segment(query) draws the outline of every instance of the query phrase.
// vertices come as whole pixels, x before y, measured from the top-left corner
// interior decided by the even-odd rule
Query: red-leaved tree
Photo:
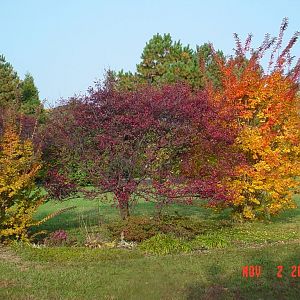
[[[159,196],[163,203],[169,203],[178,200],[188,202],[193,197],[208,198],[213,201],[226,200],[226,193],[219,184],[219,178],[225,172],[218,172],[217,169],[229,170],[228,164],[232,161],[227,152],[219,159],[215,158],[220,148],[231,142],[232,138],[216,126],[212,127],[212,122],[218,115],[208,107],[207,93],[202,91],[192,93],[189,87],[185,85],[178,85],[166,86],[161,88],[143,87],[133,92],[116,91],[108,82],[105,86],[98,86],[94,89],[90,89],[88,96],[72,100],[68,103],[54,111],[47,129],[51,142],[48,142],[54,150],[62,169],[71,159],[79,162],[93,185],[100,188],[102,192],[112,192],[118,204],[122,218],[126,218],[129,214],[130,201],[133,194],[143,195],[146,199]],[[193,166],[191,153],[200,145],[203,160],[197,174],[187,171]]]

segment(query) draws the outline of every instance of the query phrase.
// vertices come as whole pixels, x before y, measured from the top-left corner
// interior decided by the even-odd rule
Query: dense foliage
[[[14,70],[11,64],[6,61],[4,56],[0,54],[0,108],[2,109],[8,105],[12,105],[11,104],[15,105],[17,102],[20,96],[20,89],[19,91],[20,80],[17,74]]]
[[[78,99],[65,108],[58,109],[55,116],[47,129],[49,139],[48,143],[57,147],[52,150],[55,155],[59,156],[61,161],[66,161],[59,167],[69,166],[71,161],[77,164],[81,164],[82,171],[88,175],[94,186],[100,187],[103,192],[113,192],[121,210],[122,217],[127,217],[131,196],[138,191],[142,193],[147,190],[152,194],[166,194],[166,191],[173,191],[170,187],[176,178],[178,182],[182,181],[180,170],[184,155],[190,148],[197,130],[190,127],[190,120],[204,113],[207,108],[206,101],[206,93],[200,92],[194,95],[188,86],[181,85],[167,86],[160,88],[149,87],[130,92],[119,91],[109,84],[90,91],[90,95],[82,99]],[[141,191],[139,188],[147,178],[151,180],[153,188],[149,188],[146,183]]]
[[[16,121],[12,118],[7,116],[4,126],[4,130],[0,142],[0,240],[2,241],[13,238],[25,240],[27,237],[27,229],[34,224],[33,215],[39,206],[43,203],[44,199],[39,188],[35,185],[35,179],[41,166],[38,153],[34,151],[33,142],[29,139],[21,139],[19,130],[16,125]]]
[[[41,109],[41,102],[39,98],[39,93],[37,88],[35,85],[33,76],[31,74],[27,73],[25,76],[24,80],[22,81],[20,85],[21,93],[21,111],[26,114],[29,115],[33,115]]]
[[[24,80],[21,80],[11,64],[7,62],[4,56],[0,54],[0,109],[6,109],[10,107],[14,107],[14,109],[19,111],[27,115],[32,115],[41,109],[41,102],[39,98],[39,93],[37,88],[35,85],[33,77],[28,72],[25,76]]]
[[[201,199],[207,199],[210,206],[218,208],[232,207],[236,217],[246,219],[267,218],[285,209],[293,207],[292,194],[297,192],[299,169],[299,72],[299,62],[292,68],[290,51],[299,36],[297,32],[285,48],[280,52],[287,21],[283,20],[278,38],[267,37],[257,50],[250,49],[251,35],[247,39],[244,47],[236,35],[236,53],[226,59],[221,52],[215,51],[211,45],[205,44],[194,51],[178,42],[172,42],[170,35],[155,35],[147,44],[142,55],[142,61],[137,67],[137,73],[126,77],[109,72],[105,83],[90,89],[86,97],[73,98],[54,110],[46,129],[46,158],[52,169],[57,169],[64,184],[55,183],[58,188],[57,195],[63,195],[70,184],[91,183],[102,192],[113,192],[123,219],[128,217],[130,205],[136,195],[155,202],[160,206],[180,201],[186,203]],[[264,71],[260,62],[268,49],[272,49],[268,70]],[[51,186],[51,177],[48,183]]]
[[[236,54],[225,62],[216,58],[222,75],[222,89],[208,89],[212,105],[218,109],[219,115],[227,115],[230,121],[224,124],[231,132],[235,132],[233,147],[246,158],[239,162],[234,168],[234,175],[225,177],[222,183],[232,191],[230,202],[236,211],[245,218],[252,219],[259,217],[267,218],[286,208],[294,207],[292,196],[299,185],[297,178],[300,173],[300,133],[299,110],[300,100],[298,95],[300,70],[300,60],[296,63],[295,67],[291,69],[291,56],[290,51],[299,36],[299,32],[294,35],[286,47],[280,52],[284,32],[287,27],[287,21],[284,19],[278,38],[269,39],[268,35],[259,49],[250,53],[250,57],[246,58],[250,48],[251,36],[248,37],[244,47],[236,35],[237,48]],[[262,69],[260,62],[268,48],[271,48],[271,55],[267,72]]]
[[[187,84],[193,89],[203,89],[208,78],[213,80],[216,86],[220,83],[218,66],[216,62],[210,46],[207,43],[197,47],[196,51],[192,50],[189,45],[185,46],[179,41],[173,41],[170,34],[163,34],[165,35],[156,34],[148,41],[141,55],[141,62],[137,64],[135,73],[121,71],[116,73],[112,72],[118,87],[127,90],[132,90],[141,85],[161,86],[165,84],[176,83],[183,83]],[[217,54],[220,59],[224,59],[223,53],[217,50]],[[203,64],[204,68],[200,68]]]

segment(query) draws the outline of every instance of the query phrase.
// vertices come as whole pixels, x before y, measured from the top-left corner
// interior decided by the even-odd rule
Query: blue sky
[[[244,0],[211,1],[175,0],[123,0],[103,0],[0,0],[0,26],[1,34],[0,51],[13,66],[22,79],[26,72],[30,72],[34,77],[42,99],[46,99],[49,105],[54,103],[60,98],[66,98],[79,93],[84,93],[89,86],[97,79],[102,78],[105,69],[124,70],[134,70],[146,42],[156,33],[170,33],[174,40],[180,40],[185,44],[195,47],[209,41],[226,54],[231,54],[234,46],[233,33],[236,32],[244,39],[249,32],[254,34],[254,46],[258,46],[263,39],[265,33],[277,35],[283,17],[289,17],[289,26],[286,37],[290,37],[295,31],[300,30],[300,0],[265,0]],[[299,57],[300,47],[298,42],[293,54]]]

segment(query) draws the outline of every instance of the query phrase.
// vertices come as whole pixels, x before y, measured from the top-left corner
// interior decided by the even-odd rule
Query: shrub
[[[149,238],[159,233],[159,229],[157,226],[157,221],[146,217],[131,217],[123,221],[119,221],[113,222],[107,225],[108,228],[114,238],[120,238],[123,231],[125,241],[133,241],[140,242]]]
[[[174,216],[165,216],[160,219],[154,218],[144,217],[138,216],[140,217],[131,217],[126,220],[122,221],[113,222],[107,225],[114,238],[119,238],[122,232],[123,232],[125,240],[132,241],[140,242],[150,238],[160,233],[167,234],[172,234],[177,237],[182,238],[191,239],[198,235],[206,232],[218,227],[220,224],[212,224],[198,220],[186,217]]]
[[[68,235],[66,231],[62,230],[59,230],[52,232],[48,237],[44,239],[44,245],[49,246],[65,246],[67,242],[68,238]]]
[[[230,243],[227,239],[223,237],[218,234],[212,233],[207,233],[209,234],[200,235],[195,238],[191,243],[191,247],[195,250],[200,249],[209,249],[220,248],[224,248],[230,245]]]
[[[196,235],[201,234],[208,231],[212,229],[212,225],[214,228],[218,225],[216,224],[210,224],[210,223],[195,219],[189,217],[175,216],[164,216],[160,221],[161,231],[164,233],[173,233],[175,236],[190,239],[194,238]]]
[[[174,254],[183,252],[187,253],[191,251],[192,249],[191,245],[187,242],[182,239],[177,238],[171,235],[159,234],[158,234],[143,242],[139,247],[141,250],[147,253],[152,254],[161,255]]]
[[[0,143],[0,241],[14,239],[27,240],[28,236],[27,229],[35,223],[32,218],[38,207],[43,203],[44,199],[42,195],[41,190],[36,187],[35,180],[40,169],[41,165],[39,158],[39,154],[34,151],[33,142],[29,139],[22,140],[14,118],[10,117],[5,121],[4,128]]]

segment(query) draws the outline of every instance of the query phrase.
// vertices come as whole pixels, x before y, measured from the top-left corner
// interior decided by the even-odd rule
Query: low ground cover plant
[[[187,239],[191,239],[200,234],[210,231],[215,230],[224,226],[225,225],[221,223],[215,222],[209,222],[190,217],[170,216],[165,216],[161,218],[153,217],[145,217],[138,216],[134,217],[130,217],[124,221],[117,221],[109,223],[107,226],[113,237],[118,238],[123,232],[125,240],[140,242],[144,240],[148,239],[155,235],[160,233],[167,234],[172,234],[177,237]],[[225,226],[231,226],[228,222]]]
[[[188,217],[172,216],[174,217],[166,216],[162,219],[147,217],[138,217],[130,217],[125,221],[117,221],[109,223],[107,227],[112,234],[112,237],[116,239],[121,236],[126,240],[138,242],[139,248],[146,253],[162,255],[189,252],[200,250],[205,250],[228,247],[241,238],[247,239],[248,232],[235,236],[234,232],[238,232],[234,223],[212,222],[202,220],[202,221]],[[248,239],[252,241],[256,238],[252,235]],[[256,239],[261,242],[261,237]]]
[[[192,251],[192,248],[190,244],[182,239],[176,237],[172,235],[160,234],[158,234],[141,243],[139,247],[141,250],[149,254],[164,255],[170,254],[187,253]]]

